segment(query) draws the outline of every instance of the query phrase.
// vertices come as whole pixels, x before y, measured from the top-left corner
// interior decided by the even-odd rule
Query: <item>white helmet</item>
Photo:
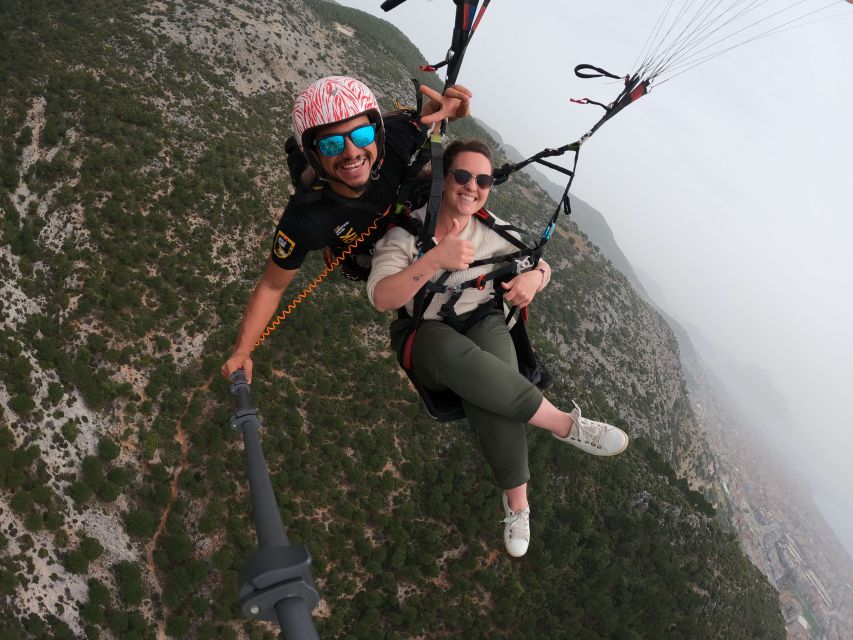
[[[342,76],[329,76],[312,83],[297,96],[291,113],[294,137],[308,160],[321,177],[323,173],[319,161],[312,148],[316,130],[321,127],[351,119],[365,114],[376,126],[377,161],[374,167],[381,163],[384,153],[384,127],[377,100],[369,88],[363,83],[353,78]]]

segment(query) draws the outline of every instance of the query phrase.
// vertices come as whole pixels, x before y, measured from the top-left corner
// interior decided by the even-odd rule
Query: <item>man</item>
[[[278,224],[272,250],[261,278],[250,296],[232,353],[220,369],[227,378],[234,371],[243,367],[250,382],[252,374],[251,350],[279,305],[282,295],[293,280],[308,252],[329,247],[338,255],[350,245],[395,203],[400,185],[410,171],[409,163],[423,139],[417,116],[423,125],[436,125],[446,118],[453,119],[469,115],[470,92],[462,86],[451,87],[442,95],[422,85],[419,91],[429,98],[419,114],[401,112],[382,118],[375,97],[367,86],[355,79],[341,76],[332,76],[315,81],[296,98],[292,113],[294,137],[310,166],[304,173],[321,181],[310,187],[311,178],[292,176],[297,191],[289,202]],[[360,251],[368,250],[378,238],[371,236],[358,247]]]

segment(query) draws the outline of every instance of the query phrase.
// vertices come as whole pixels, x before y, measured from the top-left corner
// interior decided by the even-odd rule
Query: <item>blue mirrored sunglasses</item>
[[[376,137],[375,133],[376,127],[375,123],[360,125],[360,126],[348,132],[332,134],[316,139],[313,143],[324,157],[333,157],[341,154],[345,148],[345,138],[348,137],[357,148],[362,148],[367,146],[374,142]]]

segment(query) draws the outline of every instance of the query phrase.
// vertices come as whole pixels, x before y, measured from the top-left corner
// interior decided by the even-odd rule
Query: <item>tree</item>
[[[187,637],[190,626],[189,617],[182,615],[177,615],[175,616],[171,616],[167,619],[166,628],[167,633],[171,636],[181,638]]]
[[[11,508],[17,513],[21,515],[25,515],[30,512],[33,506],[33,497],[31,492],[24,490],[20,490],[15,493],[10,501]]]
[[[88,455],[83,458],[82,465],[83,476],[87,484],[93,489],[97,489],[97,488],[103,480],[103,470],[101,461],[95,456]]]
[[[46,506],[50,503],[53,493],[47,485],[40,484],[34,487],[32,494],[35,501],[42,506]]]
[[[28,415],[35,407],[35,403],[31,396],[27,393],[18,393],[9,402],[9,406],[12,410],[21,415]]]
[[[18,579],[15,573],[4,570],[0,570],[0,595],[12,595],[18,587]]]
[[[94,560],[101,556],[104,550],[101,544],[96,539],[86,536],[81,539],[79,550],[89,561]]]
[[[94,625],[99,625],[103,623],[105,619],[104,607],[90,601],[80,606],[80,615],[82,620]]]
[[[114,502],[118,497],[121,492],[121,487],[114,483],[108,480],[103,480],[98,487],[97,490],[98,497],[105,502]]]
[[[147,538],[152,536],[156,530],[156,519],[154,514],[145,508],[129,511],[126,517],[126,523],[128,532],[132,535]]]
[[[119,590],[120,597],[124,603],[134,605],[141,603],[144,593],[140,569],[137,564],[128,561],[124,561],[114,565],[114,572]]]
[[[92,488],[85,482],[78,481],[71,484],[69,488],[69,494],[78,506],[82,506],[86,504],[91,497],[93,492]]]
[[[64,515],[59,511],[50,509],[52,510],[45,511],[43,519],[45,528],[51,531],[57,531],[64,524]]]
[[[68,570],[74,573],[81,574],[87,573],[89,561],[83,553],[79,550],[74,550],[68,553],[66,557],[65,565]]]
[[[101,582],[94,578],[90,578],[87,583],[88,587],[89,602],[97,605],[106,606],[110,604],[111,597],[109,589]]]
[[[174,534],[167,537],[164,543],[164,550],[168,553],[171,563],[180,563],[186,561],[189,557],[192,551],[192,540],[186,534]]]
[[[99,457],[105,461],[111,461],[118,457],[121,448],[112,439],[107,436],[102,436],[99,441]]]

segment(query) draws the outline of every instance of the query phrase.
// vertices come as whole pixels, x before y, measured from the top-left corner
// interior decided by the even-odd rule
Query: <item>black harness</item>
[[[550,387],[551,377],[536,360],[526,331],[527,309],[523,308],[515,319],[516,306],[504,313],[503,289],[498,284],[533,268],[541,255],[541,247],[529,247],[510,232],[526,235],[525,231],[513,225],[500,223],[484,208],[475,214],[476,219],[518,249],[514,253],[473,261],[468,267],[503,264],[490,272],[459,284],[451,285],[446,284],[452,272],[444,271],[436,281],[430,281],[421,288],[414,298],[413,312],[410,316],[403,307],[398,312],[398,318],[409,320],[409,325],[397,353],[398,361],[419,394],[426,409],[433,418],[441,422],[461,419],[465,415],[459,397],[450,390],[436,391],[423,386],[413,373],[413,344],[424,313],[437,294],[451,294],[437,312],[442,321],[463,335],[478,322],[499,309],[510,328],[510,333],[516,352],[519,372],[541,388]],[[455,307],[465,290],[473,288],[482,289],[491,281],[495,282],[493,298],[461,318],[456,314]],[[391,223],[403,228],[414,236],[419,254],[425,253],[424,246],[434,246],[431,236],[425,238],[426,228],[423,222],[410,216],[399,216]]]

